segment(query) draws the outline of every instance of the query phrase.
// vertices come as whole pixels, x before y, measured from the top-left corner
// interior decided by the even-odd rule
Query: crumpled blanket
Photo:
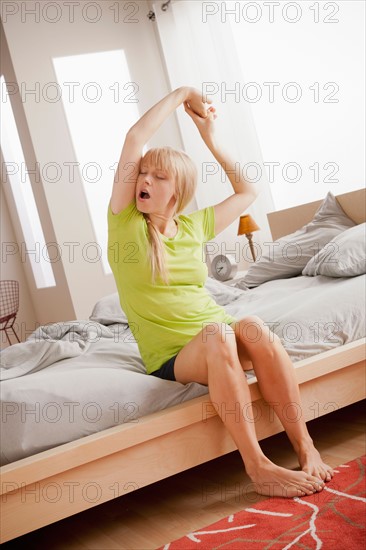
[[[85,353],[91,343],[102,337],[113,337],[113,332],[107,327],[99,323],[88,320],[75,320],[40,326],[23,342],[15,344],[4,349],[0,354],[0,380],[3,381],[39,371],[63,359],[71,358]]]

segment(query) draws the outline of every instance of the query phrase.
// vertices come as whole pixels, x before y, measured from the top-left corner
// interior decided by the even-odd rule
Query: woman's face
[[[140,172],[137,179],[136,190],[136,207],[141,213],[152,214],[172,215],[176,200],[175,195],[175,184],[166,171],[160,170],[153,166],[145,164],[141,161]]]

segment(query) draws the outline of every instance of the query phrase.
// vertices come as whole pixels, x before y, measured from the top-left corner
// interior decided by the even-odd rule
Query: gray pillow
[[[126,315],[122,309],[120,304],[118,292],[114,293],[106,296],[99,300],[95,305],[89,319],[96,322],[100,323],[104,325],[108,325],[116,323],[121,323],[128,324],[128,321]]]
[[[351,277],[361,275],[366,273],[366,222],[345,230],[333,239],[312,258],[309,261],[302,272],[303,275],[313,276],[318,275],[322,275],[330,277]]]
[[[314,216],[313,220],[295,232],[270,243],[266,243],[262,256],[249,268],[243,282],[249,287],[255,287],[267,281],[282,278],[287,278],[300,275],[302,271],[311,258],[315,255],[338,234],[356,225],[354,221],[346,215],[333,194],[329,191]]]
[[[115,293],[105,296],[96,303],[89,319],[107,326],[116,323],[120,323],[129,324],[125,313],[121,307],[118,294],[116,291]],[[205,287],[216,303],[222,306],[226,305],[235,299],[243,293],[243,291],[232,287],[228,287],[219,281],[209,277],[205,283]]]

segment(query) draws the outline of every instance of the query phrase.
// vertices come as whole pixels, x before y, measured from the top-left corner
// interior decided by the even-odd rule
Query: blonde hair
[[[176,220],[177,216],[189,203],[193,197],[197,186],[197,170],[192,160],[185,152],[176,150],[170,147],[150,148],[141,159],[141,163],[153,166],[157,169],[166,172],[175,184],[175,195],[176,201],[173,219]],[[168,285],[168,270],[166,264],[165,252],[160,233],[156,226],[152,223],[147,214],[143,214],[147,222],[149,242],[150,244],[150,261],[153,281],[154,283],[158,274],[164,283]]]

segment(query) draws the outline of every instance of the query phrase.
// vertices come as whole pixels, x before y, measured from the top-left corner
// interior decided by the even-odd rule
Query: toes
[[[323,483],[323,481],[319,475],[313,474],[311,474],[307,476],[307,480],[309,483],[316,484],[320,482],[321,483]]]
[[[293,496],[301,497],[313,495],[313,490],[303,486],[292,486],[287,492],[286,490],[287,495],[292,497]]]
[[[302,493],[303,494],[298,494],[298,496],[309,496],[314,494],[323,490],[324,484],[323,480],[318,479],[315,481],[309,481],[305,482],[302,484],[297,486],[297,489],[298,493]]]
[[[312,486],[306,487],[302,486],[304,487],[299,488],[300,491],[304,493],[304,495],[309,495],[313,494],[314,491]]]
[[[302,471],[306,473],[309,477],[308,478],[312,483],[315,477],[322,480],[322,482],[328,482],[334,477],[334,472],[332,468],[321,460],[310,460],[305,464],[303,464]]]
[[[324,483],[322,482],[318,484],[317,487],[317,492],[318,492],[322,491],[324,487]]]
[[[321,476],[324,481],[330,481],[332,476],[331,476],[330,472],[324,469],[322,472],[322,476]]]
[[[333,470],[329,467],[325,465],[323,466],[325,467],[319,468],[318,473],[317,475],[325,482],[327,482],[331,480],[334,474]]]
[[[318,485],[314,487],[314,493],[319,493],[323,490],[323,486],[322,485]]]
[[[321,469],[319,469],[316,474],[323,482],[326,480],[327,476],[327,474],[325,470]]]
[[[311,480],[312,487],[313,487],[316,492],[317,492],[321,491],[324,487],[324,482],[322,478],[320,476],[319,478],[315,478]]]
[[[299,490],[303,491],[304,495],[308,496],[312,495],[317,492],[317,488],[314,486],[312,485],[308,487],[303,487]]]

